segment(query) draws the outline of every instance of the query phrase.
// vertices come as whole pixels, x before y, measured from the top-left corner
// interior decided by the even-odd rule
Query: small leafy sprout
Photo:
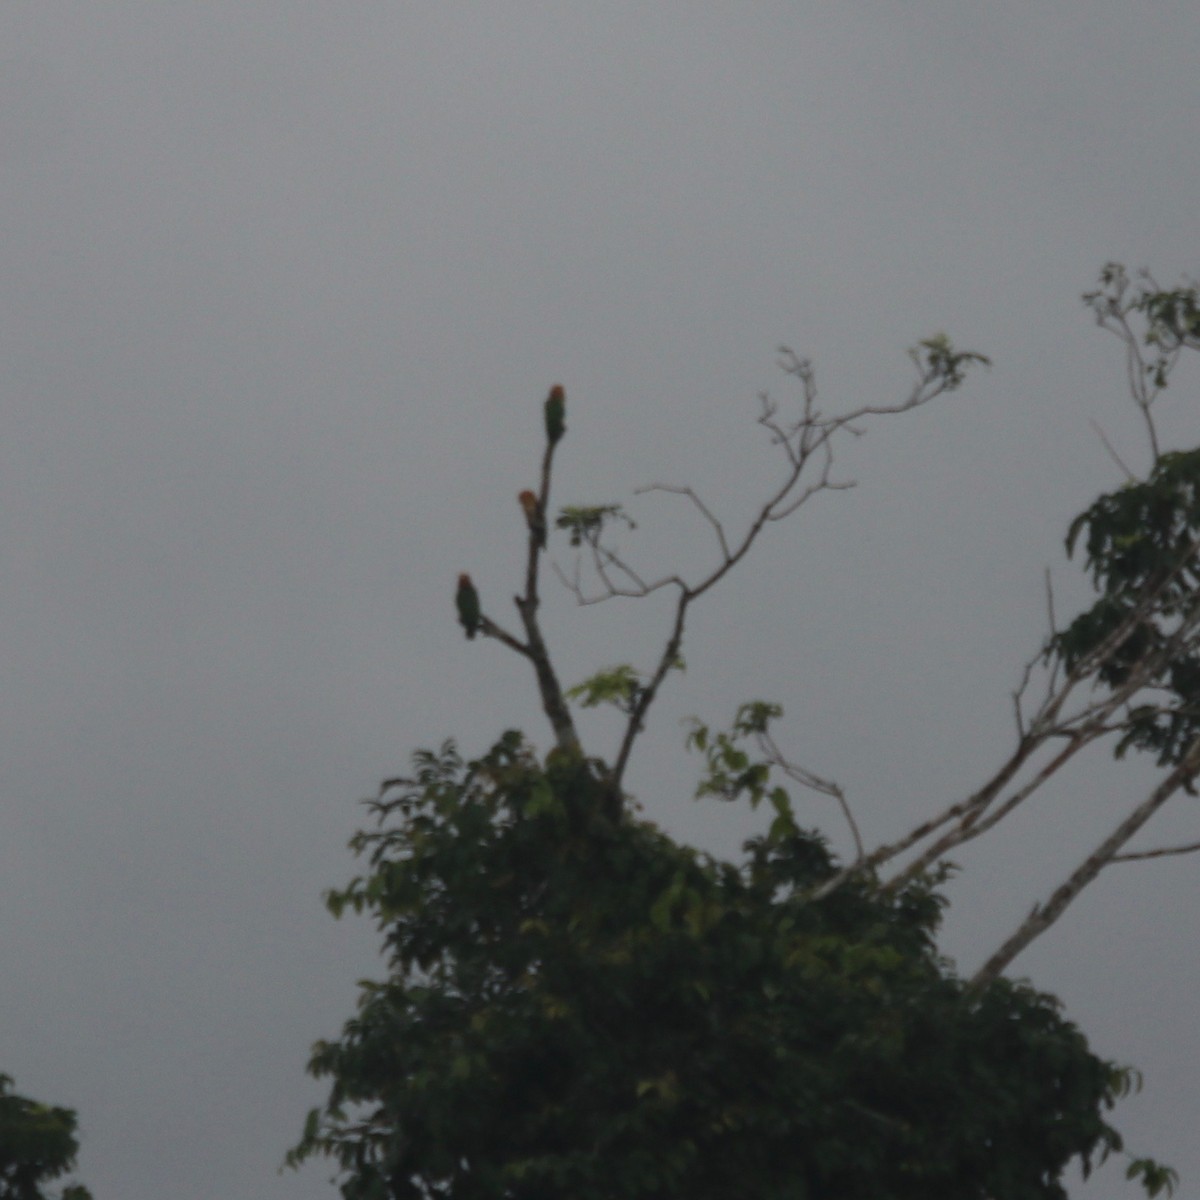
[[[791,815],[786,791],[782,787],[769,788],[771,763],[754,759],[738,744],[746,739],[766,732],[770,721],[782,715],[782,708],[776,704],[764,702],[752,702],[740,706],[731,732],[713,732],[697,718],[692,718],[686,740],[687,747],[703,752],[707,760],[707,776],[698,784],[696,797],[712,796],[732,802],[745,795],[755,809],[764,798],[769,798],[780,815]]]
[[[627,664],[621,664],[601,671],[566,691],[567,699],[579,701],[584,708],[594,708],[605,704],[612,705],[627,714],[632,712],[644,690],[644,686],[637,671]]]
[[[594,506],[568,506],[561,508],[555,522],[556,527],[568,531],[571,545],[576,548],[585,543],[593,548],[597,547],[606,524],[617,522],[625,524],[629,529],[636,529],[636,523],[627,515],[619,503]]]
[[[1138,1179],[1148,1197],[1153,1198],[1165,1193],[1167,1197],[1173,1196],[1178,1182],[1178,1173],[1172,1168],[1148,1158],[1141,1158],[1133,1160],[1126,1170],[1126,1178],[1130,1180]]]
[[[1146,344],[1172,346],[1186,341],[1200,338],[1200,306],[1195,285],[1145,296],[1138,305],[1145,313],[1150,323],[1145,337]]]
[[[579,702],[584,708],[594,708],[604,704],[612,705],[627,714],[632,714],[646,689],[640,674],[629,664],[621,664],[600,671],[565,692],[568,699]],[[677,655],[670,668],[681,672],[686,669],[683,658]]]
[[[991,360],[985,355],[974,352],[956,352],[948,336],[944,334],[937,334],[921,342],[908,353],[920,371],[943,383],[946,390],[954,390],[963,382],[966,367],[975,362],[991,366]]]

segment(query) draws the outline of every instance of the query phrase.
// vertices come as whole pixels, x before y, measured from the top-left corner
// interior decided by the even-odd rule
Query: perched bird
[[[456,602],[460,624],[465,628],[467,639],[473,639],[480,626],[481,620],[481,609],[478,594],[468,574],[459,574],[456,596]]]
[[[544,407],[546,431],[548,440],[551,445],[556,444],[562,437],[565,432],[565,394],[562,385],[555,384],[551,389]]]
[[[523,490],[518,494],[518,499],[523,510],[527,524],[536,541],[537,546],[543,549],[546,545],[546,523],[540,506],[534,493],[529,490]]]

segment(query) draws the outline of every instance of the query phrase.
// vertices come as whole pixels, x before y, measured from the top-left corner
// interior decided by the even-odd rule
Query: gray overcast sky
[[[695,610],[685,676],[664,696],[629,781],[653,817],[689,839],[732,848],[750,819],[694,806],[679,720],[693,712],[719,723],[750,696],[786,704],[780,737],[806,765],[842,780],[875,840],[978,784],[1011,744],[1009,693],[1044,632],[1042,565],[1054,564],[1064,607],[1086,597],[1060,546],[1069,517],[1120,479],[1088,420],[1141,464],[1145,448],[1123,388],[1120,345],[1094,328],[1078,299],[1108,259],[1152,267],[1165,283],[1197,268],[1199,18],[1194,3],[961,4],[961,0],[582,5],[31,0],[8,5],[0,67],[0,679],[0,947],[0,1065],[27,1094],[78,1107],[84,1133],[79,1174],[101,1200],[258,1200],[331,1196],[327,1169],[275,1175],[319,1089],[302,1074],[310,1043],[351,1015],[355,980],[378,969],[370,930],[325,915],[319,893],[354,872],[345,844],[379,779],[404,767],[410,750],[455,735],[470,754],[515,724],[546,740],[526,665],[493,643],[466,643],[453,619],[453,577],[468,569],[497,613],[517,582],[521,526],[513,495],[535,477],[540,399],[555,379],[568,385],[570,430],[559,457],[558,499],[611,500],[648,481],[695,484],[734,527],[779,470],[753,421],[758,391],[790,395],[774,361],[781,342],[813,357],[828,407],[897,399],[911,379],[904,348],[943,328],[996,366],[932,408],[876,428],[843,459],[860,484],[773,528],[742,571]],[[1061,995],[1100,1053],[1144,1068],[1147,1090],[1117,1112],[1132,1148],[1167,1159],[1198,1189],[1195,863],[1113,868],[1014,969]],[[1098,757],[990,847],[966,856],[945,945],[969,971],[1084,852],[1149,776]],[[567,681],[659,646],[665,614],[652,603],[577,610],[548,584],[546,622]],[[638,502],[630,552],[651,567],[701,569],[714,549],[692,512],[666,498]],[[1171,446],[1197,443],[1195,371],[1164,399],[1163,434]],[[1118,1164],[1076,1189],[1081,1200],[1132,1197]],[[593,753],[611,751],[614,727],[588,719]],[[1187,812],[1153,832],[1188,832]]]

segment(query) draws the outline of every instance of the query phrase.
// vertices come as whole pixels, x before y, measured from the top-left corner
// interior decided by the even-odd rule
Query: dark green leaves
[[[1073,553],[1081,533],[1085,531],[1086,564],[1097,587],[1115,595],[1130,596],[1169,579],[1172,584],[1167,598],[1175,602],[1192,594],[1197,581],[1195,553],[1200,527],[1200,450],[1162,454],[1146,482],[1131,483],[1100,498],[1071,524],[1066,541],[1068,553]]]
[[[1068,671],[1083,671],[1109,687],[1122,687],[1131,681],[1155,692],[1152,702],[1131,703],[1116,753],[1132,747],[1154,751],[1160,764],[1177,762],[1200,729],[1200,651],[1195,633],[1200,609],[1200,450],[1162,454],[1147,481],[1131,483],[1102,497],[1072,523],[1066,540],[1069,554],[1082,542],[1087,569],[1100,596],[1094,605],[1051,639],[1047,653],[1059,658]]]
[[[50,1194],[43,1187],[72,1169],[78,1149],[75,1113],[68,1109],[44,1104],[11,1092],[12,1078],[0,1073],[0,1200],[48,1200]],[[90,1194],[83,1186],[73,1185],[63,1189],[62,1200],[90,1200]]]
[[[290,1162],[322,1154],[335,1160],[346,1200],[382,1197],[509,1200],[724,1200],[738,1194],[762,1200],[965,1200],[1063,1200],[1058,1178],[1071,1158],[1102,1155],[1119,1142],[1101,1115],[1115,1094],[1115,1076],[1044,995],[1004,982],[971,999],[933,947],[942,902],[931,879],[884,898],[866,881],[847,884],[818,903],[805,898],[838,868],[822,838],[797,828],[786,795],[742,746],[771,720],[773,705],[749,705],[728,734],[695,727],[691,740],[709,759],[708,791],[769,801],[775,815],[768,833],[747,843],[741,863],[721,861],[676,844],[648,823],[603,816],[604,770],[579,756],[555,750],[542,765],[517,734],[508,734],[486,757],[466,764],[451,746],[416,756],[412,775],[391,782],[373,805],[379,824],[354,840],[369,872],[332,897],[334,908],[362,908],[376,917],[388,956],[387,978],[362,984],[359,1007],[337,1039],[314,1046],[309,1070],[332,1085],[326,1105],[310,1116]]]
[[[1178,1182],[1178,1176],[1174,1169],[1147,1158],[1137,1158],[1126,1168],[1126,1179],[1138,1180],[1148,1196],[1152,1198],[1164,1194],[1168,1197],[1173,1196]]]
[[[622,664],[599,672],[566,691],[565,695],[570,700],[578,700],[586,709],[610,704],[626,714],[632,712],[643,692],[644,686],[637,671],[627,664]]]

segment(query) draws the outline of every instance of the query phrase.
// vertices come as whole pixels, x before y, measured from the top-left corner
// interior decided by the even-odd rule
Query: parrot
[[[459,620],[465,630],[468,639],[474,638],[480,626],[481,620],[481,609],[478,594],[469,576],[465,574],[459,574],[456,598]]]
[[[556,384],[551,388],[544,407],[546,431],[549,443],[553,446],[560,440],[565,432],[565,394],[562,385]]]
[[[529,490],[523,490],[518,494],[518,499],[524,512],[526,521],[538,547],[543,549],[546,545],[546,523],[539,504],[533,492]]]

